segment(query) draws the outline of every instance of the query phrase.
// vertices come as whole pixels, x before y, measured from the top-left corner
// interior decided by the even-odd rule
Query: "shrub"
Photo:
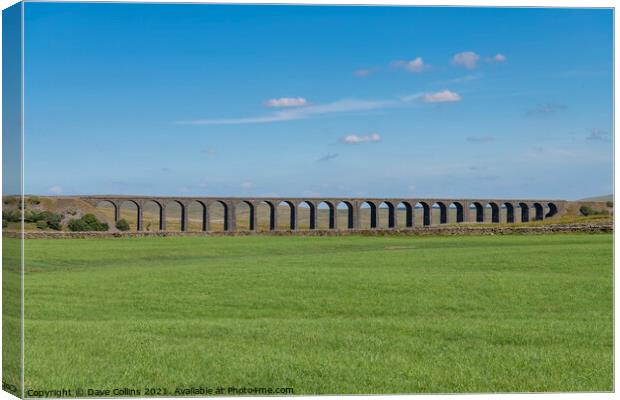
[[[30,197],[29,197],[25,200],[30,204],[36,205],[40,204],[40,200],[38,196],[32,196]]]
[[[17,222],[21,221],[21,212],[17,210],[5,210],[2,212],[2,216],[3,220],[7,220],[9,222]]]
[[[59,230],[61,229],[61,225],[62,215],[60,214],[53,213],[48,211],[44,211],[40,213],[39,214],[40,221],[45,221],[49,228],[53,229],[54,230]]]
[[[95,215],[91,214],[86,214],[79,219],[74,219],[68,222],[68,228],[72,231],[105,231],[109,230],[109,225],[98,220]]]
[[[46,221],[42,220],[41,220],[36,223],[36,227],[39,229],[47,229],[48,227],[48,223]]]
[[[3,228],[7,228],[8,226],[8,221],[4,219],[2,221],[2,226]]]
[[[607,201],[606,204],[607,207],[612,208],[613,208],[613,201]]]
[[[121,219],[116,222],[116,228],[121,231],[128,231],[130,228],[129,224],[126,219]]]
[[[608,215],[609,213],[605,210],[596,210],[591,207],[587,205],[582,205],[579,210],[580,211],[582,215],[586,216],[601,215]]]

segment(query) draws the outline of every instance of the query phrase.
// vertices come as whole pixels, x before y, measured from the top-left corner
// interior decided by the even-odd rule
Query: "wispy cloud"
[[[357,135],[353,134],[347,135],[341,138],[341,142],[348,144],[357,144],[367,142],[378,142],[382,140],[381,136],[377,133],[373,133],[369,135]]]
[[[414,59],[409,61],[399,60],[392,62],[392,66],[396,68],[402,68],[410,72],[414,73],[418,73],[423,71],[431,67],[423,61],[422,57],[417,57]]]
[[[474,52],[470,51],[466,51],[464,52],[458,53],[453,56],[452,61],[453,64],[464,67],[468,69],[475,69],[480,58],[480,56]]]
[[[61,194],[63,191],[62,187],[58,185],[57,185],[50,187],[48,190],[49,193],[54,194]]]
[[[468,136],[466,139],[467,142],[474,143],[487,143],[495,140],[495,137],[490,135],[483,135],[481,136]]]
[[[546,115],[553,114],[566,108],[565,106],[560,104],[547,103],[545,104],[540,104],[526,112],[527,115]]]
[[[442,91],[433,93],[429,93],[422,95],[422,101],[429,103],[446,102],[457,102],[461,100],[461,96],[457,93],[449,90]]]
[[[503,54],[500,53],[488,58],[489,63],[490,62],[497,62],[499,63],[507,61],[507,57]]]
[[[314,104],[303,107],[293,108],[277,111],[270,114],[250,117],[229,118],[221,119],[203,119],[184,121],[180,121],[179,124],[196,125],[230,125],[270,123],[284,121],[291,121],[338,114],[356,113],[391,108],[403,107],[418,102],[432,103],[445,102],[453,102],[460,101],[461,97],[458,93],[447,90],[431,93],[419,93],[402,97],[398,99],[380,100],[343,99],[331,103],[321,104]]]
[[[590,141],[607,141],[608,139],[608,133],[605,131],[598,129],[592,129],[586,139]]]
[[[338,157],[340,155],[337,153],[331,153],[323,156],[318,159],[319,162],[326,162]]]
[[[245,124],[269,123],[273,122],[299,120],[324,115],[340,113],[348,113],[373,110],[389,107],[394,105],[395,101],[384,101],[346,99],[321,105],[312,105],[300,108],[289,109],[275,112],[271,114],[253,117],[247,117],[223,119],[205,119],[180,122],[183,124],[198,125],[222,125]]]
[[[240,186],[243,189],[252,189],[256,187],[256,184],[252,182],[246,181],[241,183]]]
[[[208,149],[203,149],[199,152],[202,154],[208,156],[213,156],[217,154],[217,152],[216,150],[211,148],[206,148]]]
[[[284,97],[280,98],[269,99],[265,102],[265,106],[272,108],[300,107],[308,104],[307,100],[302,97]]]
[[[355,76],[363,78],[363,77],[367,77],[375,73],[380,69],[378,68],[364,68],[362,69],[355,70],[353,74],[355,75]]]

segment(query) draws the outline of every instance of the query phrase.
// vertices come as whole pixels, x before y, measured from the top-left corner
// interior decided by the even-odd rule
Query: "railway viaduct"
[[[421,210],[422,226],[432,226],[432,214],[439,213],[439,224],[448,224],[448,210],[454,210],[456,223],[483,223],[486,214],[490,214],[489,223],[504,223],[527,222],[531,220],[541,220],[563,214],[568,201],[561,200],[477,199],[452,199],[430,198],[423,199],[407,198],[336,198],[332,197],[320,198],[278,197],[271,198],[205,197],[162,197],[100,195],[96,196],[81,196],[80,199],[94,206],[106,202],[112,205],[114,209],[115,221],[120,220],[121,206],[127,202],[133,203],[137,209],[136,226],[138,231],[144,230],[143,211],[147,203],[154,203],[159,211],[159,230],[166,230],[166,208],[172,204],[178,204],[181,209],[181,231],[187,231],[189,227],[189,206],[197,203],[202,211],[202,231],[210,231],[210,219],[209,210],[216,206],[223,210],[223,230],[228,231],[237,231],[237,208],[241,206],[249,210],[247,225],[250,230],[258,230],[257,207],[265,203],[269,208],[269,230],[278,230],[278,207],[284,205],[289,207],[290,211],[287,225],[290,230],[298,230],[299,207],[309,208],[309,229],[318,229],[318,208],[329,210],[329,229],[359,229],[361,209],[369,209],[371,230],[379,227],[379,208],[387,209],[387,229],[397,229],[397,210],[402,210],[401,214],[405,220],[400,223],[406,228],[414,228],[415,209]],[[337,212],[340,208],[347,212],[346,226],[338,226]]]

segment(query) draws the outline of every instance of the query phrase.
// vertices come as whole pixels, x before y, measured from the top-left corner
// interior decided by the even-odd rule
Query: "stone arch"
[[[165,207],[166,229],[170,231],[183,231],[187,229],[187,227],[184,222],[186,215],[185,205],[181,201],[175,200],[169,200],[165,202]]]
[[[395,205],[396,221],[396,226],[399,227],[412,228],[414,223],[413,214],[413,208],[410,202],[402,201]]]
[[[504,202],[503,205],[506,211],[506,222],[509,223],[514,223],[515,221],[514,207],[512,203],[508,202]]]
[[[317,228],[330,229],[335,229],[337,226],[336,206],[332,202],[328,201],[321,201],[316,207],[317,224]]]
[[[337,204],[336,209],[336,217],[337,221],[336,226],[340,229],[346,228],[347,229],[355,229],[354,210],[353,204],[347,201],[342,201]]]
[[[237,223],[237,229],[242,230],[248,230],[252,231],[256,230],[257,221],[256,218],[256,213],[254,204],[250,201],[246,200],[240,200],[236,205],[235,211],[236,215]]]
[[[359,203],[358,210],[359,220],[359,224],[358,228],[363,229],[376,229],[378,226],[378,214],[377,205],[372,201],[367,200]]]
[[[539,203],[537,202],[533,204],[533,207],[535,211],[535,214],[534,221],[543,220],[544,216],[544,207]]]
[[[418,216],[414,217],[414,221],[417,220],[421,221],[422,226],[431,226],[431,206],[427,202],[421,201],[415,204],[414,208],[414,212],[417,211],[421,214],[420,217],[422,218],[418,218]]]
[[[149,199],[143,203],[143,219],[144,229],[147,231],[161,231],[165,230],[165,222],[164,209],[162,204],[159,200]]]
[[[313,201],[305,200],[300,202],[296,205],[297,215],[297,229],[305,229],[312,230],[316,229],[317,225],[317,216],[316,207]]]
[[[185,205],[181,217],[182,223],[181,227],[182,231],[208,231],[208,226],[207,205],[203,201],[197,200],[193,200]]]
[[[142,218],[141,214],[142,210],[140,204],[136,201],[129,199],[118,201],[117,206],[117,214],[121,217],[118,219],[125,219],[129,224],[131,231],[137,231],[142,230]],[[128,209],[127,205],[132,205],[128,208],[132,209]]]
[[[526,203],[522,202],[520,202],[519,205],[519,207],[521,211],[521,221],[522,223],[529,222],[529,207]]]
[[[99,217],[102,217],[109,221],[113,221],[115,223],[120,217],[120,212],[119,205],[115,202],[111,200],[103,199],[101,200],[96,200],[93,204],[97,212],[101,214]]]
[[[490,202],[486,204],[491,210],[491,222],[494,223],[499,223],[500,221],[500,209],[499,205],[495,202]]]
[[[229,226],[229,205],[225,202],[221,200],[215,200],[207,204],[207,221],[206,226],[207,230],[212,231],[228,231],[230,227]]]
[[[257,230],[275,230],[277,226],[277,215],[276,211],[275,206],[271,201],[264,200],[257,203],[255,207],[256,212],[257,224]]]
[[[558,213],[558,209],[556,205],[554,203],[550,202],[547,204],[549,211],[546,213],[545,218],[549,218],[554,216]]]
[[[283,200],[278,203],[276,209],[278,216],[277,218],[279,222],[278,228],[282,228],[292,230],[296,230],[297,220],[297,210],[296,205],[292,202],[287,200]]]
[[[461,223],[465,221],[465,212],[464,207],[460,202],[456,201],[449,203],[448,210],[448,214],[450,214],[450,209],[454,210],[454,222],[457,223]],[[450,222],[450,215],[448,215],[448,219]]]
[[[472,202],[469,206],[469,211],[474,210],[475,214],[475,218],[474,220],[479,223],[485,222],[484,221],[484,206],[479,202]]]
[[[446,224],[448,221],[448,210],[446,204],[440,201],[436,201],[431,207],[431,210],[434,209],[438,208],[440,212],[439,214],[439,218],[438,220],[439,224]]]
[[[377,216],[377,226],[383,228],[395,228],[397,220],[395,209],[395,205],[389,201],[383,201],[378,205]]]

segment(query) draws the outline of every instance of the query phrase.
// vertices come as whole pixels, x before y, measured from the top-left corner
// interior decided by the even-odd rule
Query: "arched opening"
[[[425,202],[419,202],[415,204],[414,209],[415,216],[414,217],[414,223],[416,223],[416,226],[431,226],[431,208],[429,204]]]
[[[377,207],[372,201],[366,201],[361,203],[359,207],[359,229],[373,229],[377,228],[377,224],[378,220],[377,215]]]
[[[440,211],[438,216],[433,218],[433,223],[445,224],[448,222],[448,218],[447,207],[443,202],[437,202],[432,205],[432,209]]]
[[[296,230],[296,208],[292,202],[288,201],[283,201],[278,204],[277,209],[278,216],[277,217],[278,224],[277,225],[278,229],[292,230]]]
[[[275,230],[277,225],[277,214],[275,211],[275,206],[271,202],[265,201],[261,201],[256,207],[257,226],[257,230],[264,231]]]
[[[486,207],[491,209],[491,218],[490,222],[495,223],[499,223],[500,221],[500,208],[498,204],[494,202],[489,202]]]
[[[247,201],[240,201],[236,206],[235,210],[236,214],[236,222],[238,230],[255,230],[256,220],[254,210],[254,206],[251,202]]]
[[[396,205],[396,226],[400,228],[409,228],[413,227],[413,208],[410,203],[406,202],[401,202]]]
[[[539,220],[543,220],[544,216],[544,211],[543,206],[539,203],[534,203],[535,215],[535,216],[534,220],[538,221]]]
[[[137,231],[139,227],[138,228],[139,214],[139,208],[138,204],[131,200],[127,200],[120,203],[119,207],[120,219],[125,219],[129,223],[130,231]]]
[[[378,209],[377,222],[377,226],[381,228],[396,228],[396,221],[397,217],[396,217],[394,204],[390,202],[385,201],[380,203]]]
[[[297,229],[304,230],[311,230],[316,229],[317,217],[316,213],[316,209],[313,203],[309,201],[302,201],[297,207]]]
[[[112,228],[115,224],[118,211],[116,204],[111,201],[107,200],[100,200],[95,206],[96,211],[95,213],[98,219],[102,221],[106,221]]]
[[[505,210],[506,218],[505,216],[505,221],[508,223],[514,223],[515,221],[514,207],[512,203],[505,202],[504,204],[503,202],[503,207]]]
[[[548,212],[545,214],[545,218],[549,218],[552,217],[557,214],[558,211],[557,206],[553,203],[549,203],[547,204],[548,208]]]
[[[354,229],[354,224],[353,205],[347,201],[343,201],[338,204],[336,209],[336,213],[337,225],[338,229]]]
[[[478,223],[483,223],[484,221],[484,209],[483,205],[479,202],[474,202],[469,205],[470,219],[470,220],[474,221]],[[473,218],[471,218],[471,217],[473,213]]]
[[[166,231],[180,231],[184,229],[182,229],[184,208],[182,204],[177,201],[174,200],[166,202],[165,206],[166,210],[165,214],[166,222]]]
[[[229,227],[228,226],[228,205],[221,201],[215,201],[208,204],[207,210],[208,214],[207,215],[207,229],[210,231],[227,231]]]
[[[186,214],[185,219],[182,211],[181,217],[181,221],[185,220],[188,226],[184,227],[182,223],[181,230],[186,231],[206,231],[208,227],[207,224],[207,209],[205,204],[201,201],[195,200],[190,203],[184,211]]]
[[[162,207],[160,203],[156,201],[152,200],[147,200],[143,206],[143,215],[144,231],[159,231],[164,230],[162,224]]]
[[[520,202],[519,205],[521,217],[521,222],[524,223],[529,222],[529,208],[527,204],[525,203]]]
[[[323,201],[324,202],[319,203],[316,209],[317,215],[317,229],[336,229],[336,211],[334,206],[332,203]]]
[[[449,205],[448,210],[448,223],[460,223],[464,222],[465,218],[464,208],[462,204],[458,202],[453,202]]]

